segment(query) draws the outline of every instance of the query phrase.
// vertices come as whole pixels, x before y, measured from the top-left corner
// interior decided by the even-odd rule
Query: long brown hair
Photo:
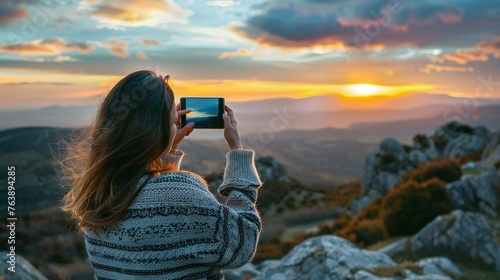
[[[58,161],[62,168],[63,181],[71,187],[63,199],[62,211],[69,212],[77,222],[82,231],[88,228],[98,235],[98,227],[112,225],[118,222],[137,194],[136,185],[144,174],[173,170],[173,164],[165,162],[162,158],[170,144],[172,119],[171,113],[174,103],[173,91],[165,80],[152,71],[142,70],[130,74],[119,81],[111,90],[98,108],[97,113],[91,125],[76,132],[70,141],[61,140],[66,148],[63,159]]]

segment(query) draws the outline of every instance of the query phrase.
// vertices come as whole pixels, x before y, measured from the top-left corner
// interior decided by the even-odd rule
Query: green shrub
[[[395,163],[396,159],[397,160],[395,156],[391,154],[382,154],[379,161],[375,167],[378,170],[390,170],[391,164]]]
[[[369,246],[385,239],[387,235],[385,227],[381,219],[375,220],[365,220],[361,221],[355,229],[356,238],[356,242],[360,247],[364,247]]]
[[[446,184],[435,178],[422,184],[415,181],[410,181],[391,190],[384,199],[382,207],[382,219],[389,235],[392,236],[411,235],[417,232],[429,222],[439,215],[447,213],[452,210],[452,202],[446,188]]]
[[[383,201],[383,197],[378,197],[372,201],[370,205],[363,209],[355,218],[351,219],[343,216],[337,220],[333,226],[334,234],[344,238],[354,243],[360,247],[368,246],[382,240],[386,237],[384,225],[380,219],[381,209]],[[339,225],[345,225],[342,227]]]
[[[460,166],[457,161],[447,158],[440,158],[442,159],[437,159],[426,164],[421,165],[410,173],[406,181],[412,180],[421,183],[425,182],[433,178],[437,178],[442,181],[447,182],[452,182],[460,179],[462,174]]]
[[[413,139],[412,138],[414,144],[419,144],[424,148],[428,148],[428,144],[426,140],[427,140],[427,136],[423,134],[418,134],[414,136]]]

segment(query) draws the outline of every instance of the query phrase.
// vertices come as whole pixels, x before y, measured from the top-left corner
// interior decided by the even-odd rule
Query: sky
[[[162,75],[169,74],[176,97],[185,96],[223,96],[230,102],[284,97],[297,98],[331,94],[353,99],[374,96],[396,96],[417,93],[473,98],[500,98],[500,0],[295,0],[247,1],[148,0],[1,0],[0,8],[0,108],[33,108],[54,105],[88,105],[102,97],[122,77],[136,70],[151,69]]]

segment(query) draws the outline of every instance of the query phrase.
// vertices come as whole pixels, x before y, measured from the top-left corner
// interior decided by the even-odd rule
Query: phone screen
[[[224,125],[222,116],[224,112],[224,107],[225,105],[224,98],[214,97],[182,97],[181,100],[181,109],[190,109],[192,111],[182,117],[181,122],[182,127],[191,122],[195,122],[194,128],[217,129],[224,128]]]

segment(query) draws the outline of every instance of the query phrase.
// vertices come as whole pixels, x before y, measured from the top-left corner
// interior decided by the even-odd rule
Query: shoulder
[[[177,170],[179,171],[175,171],[165,172],[161,174],[150,179],[147,185],[153,185],[174,184],[180,184],[184,185],[185,184],[200,187],[204,189],[208,188],[208,184],[204,178],[197,174],[189,171]]]
[[[166,172],[152,178],[146,183],[137,196],[133,204],[136,205],[160,204],[179,203],[191,203],[195,200],[199,199],[207,202],[215,199],[214,195],[210,192],[208,184],[204,178],[195,173],[187,171],[174,171],[170,172]]]

